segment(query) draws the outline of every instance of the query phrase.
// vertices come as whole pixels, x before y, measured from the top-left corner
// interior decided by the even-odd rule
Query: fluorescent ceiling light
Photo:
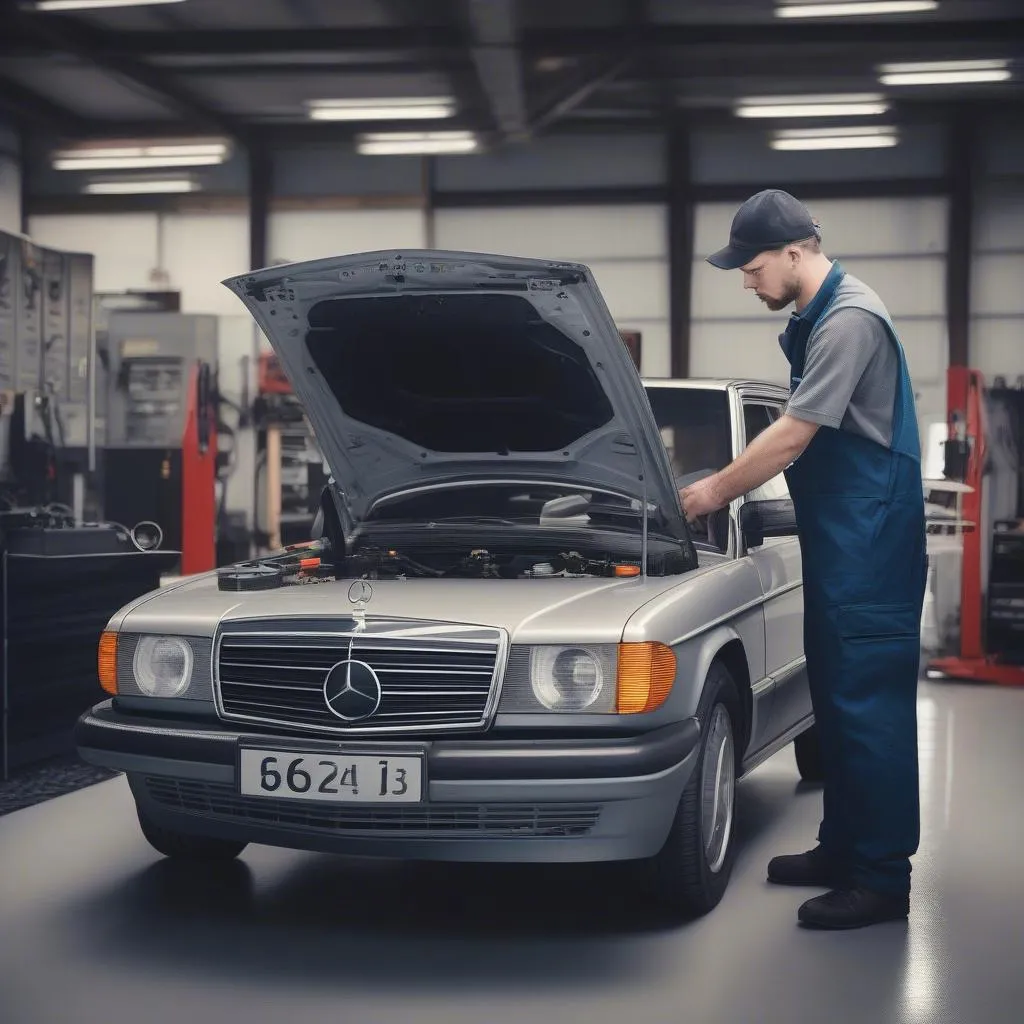
[[[735,110],[736,116],[750,118],[824,117],[849,116],[871,116],[883,114],[888,110],[889,105],[884,96],[872,94],[839,94],[838,95],[812,96],[751,97],[738,100]]]
[[[197,183],[188,179],[167,179],[163,180],[141,181],[124,180],[120,181],[98,181],[88,183],[84,189],[84,193],[98,195],[131,194],[160,194],[183,193],[198,191],[199,187]]]
[[[968,60],[962,61],[895,64],[882,65],[879,69],[880,82],[887,85],[934,85],[1008,81],[1012,76],[1007,60]]]
[[[214,140],[207,142],[112,143],[107,145],[85,144],[57,151],[52,154],[52,166],[58,170],[75,170],[130,169],[197,166],[208,166],[222,163],[228,157],[229,147],[226,142]]]
[[[182,157],[174,158],[142,157],[136,158],[124,157],[119,157],[54,159],[53,164],[54,170],[71,171],[109,170],[120,169],[153,169],[177,167],[210,166],[222,163],[221,159],[216,157]]]
[[[932,11],[938,8],[938,0],[859,0],[851,0],[851,2],[823,3],[786,3],[775,8],[775,16],[781,18],[822,18],[917,13]]]
[[[124,7],[143,6],[183,2],[183,0],[35,0],[34,9],[38,11],[58,12],[91,9],[100,9]]]
[[[445,154],[468,153],[476,151],[478,147],[478,140],[472,132],[466,131],[446,132],[396,133],[369,133],[358,137],[356,147],[359,153],[365,155],[436,154]]]
[[[358,121],[401,120],[408,119],[435,119],[451,117],[455,112],[455,101],[447,97],[430,98],[401,98],[314,100],[308,103],[310,119],[319,120]]]
[[[860,126],[827,129],[781,130],[774,133],[770,141],[771,148],[782,151],[830,150],[845,149],[867,149],[890,148],[898,144],[898,133],[896,128],[891,126]]]

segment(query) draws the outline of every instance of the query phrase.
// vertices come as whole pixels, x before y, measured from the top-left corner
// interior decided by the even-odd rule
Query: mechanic
[[[914,396],[902,346],[879,295],[821,252],[821,233],[804,204],[786,192],[772,189],[752,195],[735,214],[728,245],[707,259],[715,268],[742,271],[744,285],[774,312],[796,304],[779,342],[790,365],[790,397],[783,415],[722,470],[679,491],[687,520],[723,507],[784,471],[795,508],[803,564],[805,657],[812,702],[820,739],[824,782],[823,813],[815,847],[806,853],[774,857],[767,868],[770,883],[824,887],[829,891],[802,904],[797,917],[804,926],[829,929],[858,927],[909,915],[911,862],[920,840],[916,697],[919,669],[921,620],[927,570],[921,452]]]

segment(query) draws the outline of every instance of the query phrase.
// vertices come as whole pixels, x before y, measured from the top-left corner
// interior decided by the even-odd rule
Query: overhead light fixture
[[[890,126],[873,126],[842,127],[823,129],[800,129],[780,130],[774,133],[769,144],[774,150],[789,151],[890,148],[897,145],[899,140],[897,128]]]
[[[189,179],[164,179],[145,181],[141,180],[99,181],[90,182],[82,189],[85,193],[95,195],[158,194],[166,194],[187,193],[199,191],[200,187],[196,182]]]
[[[937,10],[939,0],[850,0],[850,2],[822,3],[784,3],[776,7],[775,16],[781,18],[819,18],[921,13]]]
[[[55,170],[79,171],[118,169],[137,169],[216,165],[225,162],[231,149],[226,141],[212,140],[204,142],[173,142],[137,143],[115,142],[108,144],[85,144],[55,151],[50,159]]]
[[[455,100],[447,97],[429,97],[423,98],[334,99],[312,100],[307,103],[309,118],[316,120],[349,121],[368,121],[422,119],[439,119],[453,116],[456,111]]]
[[[734,111],[737,117],[752,118],[840,117],[845,116],[873,116],[885,113],[890,106],[884,96],[873,94],[839,94],[837,95],[806,96],[756,97],[745,98],[738,101]]]
[[[183,2],[183,0],[38,0],[32,5],[34,10],[44,12],[57,12],[94,9],[106,9],[110,8],[144,6]]]
[[[879,79],[884,84],[892,86],[958,84],[1008,81],[1012,76],[1008,60],[971,60],[940,62],[888,64],[879,67]]]
[[[479,141],[474,133],[469,131],[451,131],[446,132],[394,133],[367,133],[358,137],[356,143],[357,152],[363,155],[457,154],[475,152],[479,146]]]

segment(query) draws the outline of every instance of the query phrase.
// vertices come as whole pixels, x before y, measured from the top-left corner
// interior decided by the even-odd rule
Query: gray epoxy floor
[[[840,934],[806,932],[795,927],[795,908],[814,891],[780,889],[764,884],[764,865],[773,853],[803,849],[813,841],[821,794],[800,787],[790,751],[780,754],[740,786],[741,851],[733,881],[721,905],[708,917],[679,928],[630,909],[630,895],[614,872],[599,868],[394,867],[250,846],[238,863],[206,879],[178,871],[151,852],[138,831],[127,786],[121,777],[0,818],[0,1023],[5,1024],[203,1024],[217,1019],[259,1024],[531,1021],[646,1022],[861,1024],[1020,1024],[1024,1012],[1024,691],[925,682],[920,702],[923,827],[911,921]]]

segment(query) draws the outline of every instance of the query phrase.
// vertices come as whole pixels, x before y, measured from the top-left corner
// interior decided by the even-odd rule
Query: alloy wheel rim
[[[708,726],[708,737],[703,756],[701,787],[701,821],[705,855],[711,872],[716,874],[724,863],[728,852],[734,818],[735,764],[734,744],[730,716],[724,705],[718,704],[714,707]]]

